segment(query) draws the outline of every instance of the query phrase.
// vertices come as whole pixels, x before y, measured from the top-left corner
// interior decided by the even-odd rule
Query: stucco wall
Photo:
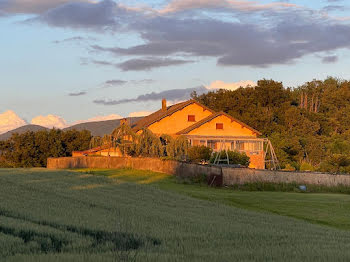
[[[322,173],[300,172],[292,172],[260,170],[245,168],[222,168],[215,166],[208,166],[172,161],[168,161],[152,158],[136,158],[114,157],[69,157],[65,158],[49,158],[47,162],[47,167],[51,169],[87,168],[131,168],[143,170],[147,170],[166,173],[183,177],[191,177],[205,174],[209,176],[222,174],[223,180],[223,184],[228,186],[236,184],[241,184],[259,182],[283,183],[314,184],[319,185],[332,186],[343,185],[350,186],[350,175],[335,175]]]
[[[155,122],[148,127],[153,133],[158,134],[175,134],[180,131],[196,123],[212,114],[210,111],[205,109],[194,103],[178,111],[171,115],[164,118],[160,121]],[[195,122],[188,122],[188,115],[195,115]]]
[[[257,134],[251,130],[245,127],[239,123],[235,121],[233,121],[228,117],[224,115],[220,115],[206,123],[205,123],[199,127],[189,132],[188,135],[193,135],[216,136],[241,136],[251,138],[253,138],[257,136]],[[222,123],[223,125],[223,129],[219,130],[215,128],[217,123]]]

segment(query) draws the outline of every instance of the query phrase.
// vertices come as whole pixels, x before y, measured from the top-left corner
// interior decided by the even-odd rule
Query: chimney
[[[162,111],[166,111],[167,109],[167,105],[166,100],[164,97],[162,100]]]
[[[126,118],[122,118],[124,119],[120,119],[120,126],[125,125],[123,124],[128,124],[128,119]]]

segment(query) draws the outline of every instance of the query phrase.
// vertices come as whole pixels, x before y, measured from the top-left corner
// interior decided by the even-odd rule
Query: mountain
[[[112,120],[93,122],[89,122],[77,124],[63,129],[64,131],[68,130],[72,130],[74,129],[79,131],[83,130],[87,130],[90,131],[93,136],[101,136],[101,137],[106,134],[110,134],[114,129],[120,126],[120,119],[116,119],[118,120]],[[49,129],[38,125],[34,125],[30,124],[12,130],[0,135],[0,140],[6,140],[11,137],[12,134],[17,133],[21,134],[26,132],[28,131],[32,131],[34,132],[44,130],[49,130]],[[129,119],[128,117],[129,123],[131,126],[143,117],[130,117]]]
[[[12,135],[12,134],[16,133],[20,134],[24,133],[28,131],[32,131],[35,132],[43,130],[48,130],[47,128],[37,125],[28,124],[12,130],[0,135],[0,140],[5,140],[9,139]]]
[[[93,122],[88,122],[75,125],[69,127],[62,130],[70,130],[74,129],[79,131],[84,130],[89,130],[93,136],[101,136],[101,137],[106,134],[111,134],[114,129],[120,126],[120,119],[115,119],[117,120],[112,120]],[[132,125],[142,118],[144,117],[131,117],[126,119],[130,120],[129,121],[129,124]]]

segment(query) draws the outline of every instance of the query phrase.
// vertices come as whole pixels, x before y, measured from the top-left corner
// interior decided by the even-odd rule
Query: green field
[[[175,179],[166,175],[144,171],[126,170],[96,170],[50,171],[43,169],[0,169],[0,261],[282,261],[341,261],[350,260],[350,195],[341,194],[312,194],[268,192],[245,192],[228,189],[215,189],[204,186],[178,184]]]

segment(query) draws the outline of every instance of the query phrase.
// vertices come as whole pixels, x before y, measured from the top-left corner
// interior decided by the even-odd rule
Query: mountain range
[[[62,129],[63,131],[70,130],[74,129],[79,131],[86,130],[90,131],[93,136],[102,136],[106,134],[110,134],[114,129],[120,126],[120,118],[115,120],[99,121],[82,123],[78,124]],[[31,131],[35,132],[43,130],[49,130],[48,128],[38,125],[28,124],[12,130],[0,135],[0,140],[7,140],[15,133],[21,134],[26,132]],[[131,125],[135,123],[143,117],[130,117],[126,119],[128,119],[130,124]]]

